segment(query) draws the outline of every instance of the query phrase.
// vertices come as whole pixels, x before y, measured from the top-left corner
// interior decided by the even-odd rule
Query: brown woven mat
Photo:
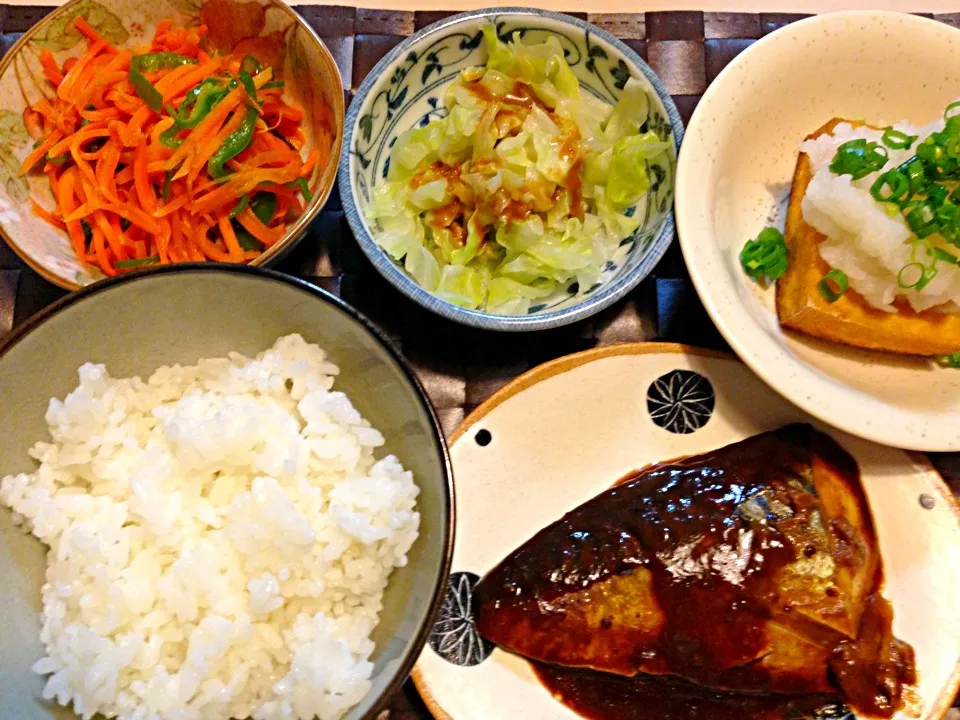
[[[383,280],[361,252],[349,230],[336,188],[326,207],[313,224],[307,237],[277,269],[309,280],[358,308],[392,336],[419,374],[448,433],[478,404],[516,375],[547,360],[599,345],[634,341],[665,340],[721,349],[728,348],[707,317],[689,281],[676,242],[648,279],[622,301],[590,319],[558,330],[524,334],[502,334],[462,327],[423,310]],[[647,61],[669,89],[686,123],[707,86],[737,54],[757,39],[804,16],[796,14],[705,13],[684,11],[625,14],[574,13],[619,37]],[[297,8],[327,44],[340,68],[347,101],[373,66],[398,43],[416,31],[452,13],[373,10],[344,7],[304,6]],[[0,337],[64,293],[35,274],[0,240]],[[7,51],[19,36],[55,8],[0,5],[0,54]],[[430,717],[409,682],[376,720],[417,720]],[[960,454],[931,456],[960,495]],[[960,28],[960,13],[927,16]]]

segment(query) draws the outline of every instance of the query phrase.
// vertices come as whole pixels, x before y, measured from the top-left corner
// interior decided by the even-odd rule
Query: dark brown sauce
[[[561,685],[571,704],[603,706],[602,697],[587,702],[593,688],[612,683],[637,683],[631,691],[647,697],[662,691],[664,704],[674,702],[667,690],[657,690],[660,679],[629,677],[641,673],[681,676],[704,687],[734,692],[820,695],[843,694],[862,712],[889,717],[901,702],[903,685],[913,681],[912,652],[891,635],[889,606],[877,595],[866,600],[859,635],[837,586],[801,579],[799,589],[785,580],[802,561],[828,561],[863,577],[858,603],[878,588],[882,578],[873,532],[855,461],[829,438],[805,426],[789,426],[707,454],[646,469],[581,506],[519,548],[481,582],[475,593],[480,604],[476,626],[488,639],[532,659],[558,665],[607,671],[588,674],[582,694],[575,691],[581,675],[565,670],[538,671],[549,686]],[[834,495],[844,495],[858,529],[842,517],[825,518],[813,481],[816,474]],[[774,703],[754,696],[736,700],[707,690],[699,701],[715,713],[683,716],[723,720],[732,703]],[[587,716],[610,720],[648,715],[603,714],[595,707]],[[779,705],[759,708],[757,718],[776,718]],[[755,719],[741,707],[739,718]]]
[[[649,676],[623,677],[605,673],[533,663],[533,669],[541,682],[555,698],[588,720],[792,720],[812,717],[817,710],[835,708],[839,718],[842,706],[837,697],[829,695],[779,696],[767,695],[740,695],[717,692],[679,679]]]

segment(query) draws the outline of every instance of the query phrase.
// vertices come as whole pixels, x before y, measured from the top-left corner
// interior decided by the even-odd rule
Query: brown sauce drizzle
[[[813,717],[816,711],[833,705],[839,711],[842,706],[837,697],[829,695],[748,695],[717,692],[680,679],[640,675],[630,678],[594,671],[532,663],[536,676],[555,698],[588,720],[794,720]]]
[[[552,198],[533,198],[515,191],[513,196],[502,187],[486,202],[473,207],[473,199],[464,197],[456,190],[467,188],[461,180],[462,167],[448,165],[438,161],[414,174],[408,183],[415,189],[429,182],[443,179],[454,184],[454,192],[459,199],[430,212],[428,223],[431,227],[450,230],[461,246],[465,243],[467,235],[467,223],[471,221],[482,236],[502,217],[507,223],[525,221],[534,211],[546,211],[555,205],[559,196],[559,187]],[[465,84],[466,88],[479,99],[490,103],[499,102],[502,108],[495,119],[499,136],[503,137],[520,129],[529,110],[537,105],[556,122],[561,121],[526,82],[516,81],[511,91],[497,96],[478,80]],[[584,216],[581,171],[583,162],[579,134],[575,126],[560,148],[560,155],[567,160],[574,159],[572,167],[560,184],[569,193],[570,215],[583,221]],[[499,167],[498,158],[478,160],[469,169],[473,172],[494,174]]]
[[[879,594],[882,572],[855,461],[835,442],[807,426],[795,425],[693,458],[654,466],[632,476],[538,533],[484,578],[475,592],[479,603],[477,627],[488,639],[537,661],[536,672],[547,687],[577,712],[596,720],[635,720],[689,718],[704,720],[780,720],[801,706],[814,710],[832,697],[842,697],[861,712],[889,718],[903,703],[904,687],[915,682],[912,648],[892,636],[890,606]],[[785,588],[783,570],[828,556],[837,565],[865,578],[859,627],[844,631],[847,608],[834,584],[808,598]],[[855,530],[843,516],[826,520],[813,482],[814,472],[829,473],[831,492],[841,491],[858,510],[865,524]],[[657,627],[644,629],[632,616],[642,592],[651,593]],[[792,663],[796,651],[810,662]]]

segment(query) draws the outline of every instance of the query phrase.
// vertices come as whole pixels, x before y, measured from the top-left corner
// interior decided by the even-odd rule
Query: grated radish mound
[[[127,720],[337,719],[370,690],[372,640],[390,571],[405,564],[419,527],[414,480],[394,456],[374,459],[383,437],[362,418],[345,395],[332,390],[337,369],[319,347],[290,334],[253,360],[234,353],[227,358],[201,360],[196,367],[160,367],[149,380],[111,378],[103,365],[86,364],[79,369],[80,386],[63,400],[51,399],[46,417],[52,442],[39,442],[29,453],[40,463],[35,473],[7,476],[0,481],[0,500],[15,512],[15,519],[49,547],[40,637],[47,651],[33,669],[49,677],[43,694],[87,719],[98,713]]]
[[[911,240],[917,240],[901,214],[888,215],[883,205],[870,196],[870,188],[881,173],[898,166],[912,157],[916,146],[909,150],[888,149],[889,159],[882,169],[856,181],[848,175],[838,176],[829,171],[829,166],[841,144],[850,140],[862,138],[882,144],[883,131],[841,123],[831,134],[803,142],[799,149],[809,155],[813,174],[802,203],[802,213],[806,222],[828,238],[819,248],[821,256],[827,264],[846,273],[850,286],[863,296],[871,306],[886,311],[895,313],[894,299],[903,298],[917,312],[933,308],[948,312],[960,311],[960,267],[943,263],[937,263],[937,275],[921,290],[900,288],[897,276],[903,267],[918,260],[928,262],[926,257],[915,257]],[[920,142],[934,131],[942,130],[945,122],[941,119],[925,127],[915,127],[903,121],[892,126],[909,135],[918,135]],[[957,250],[936,233],[927,238],[932,245],[956,254]]]

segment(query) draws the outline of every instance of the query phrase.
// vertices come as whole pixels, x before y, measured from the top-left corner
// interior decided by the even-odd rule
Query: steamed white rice
[[[805,221],[828,238],[820,247],[821,256],[827,264],[846,273],[850,284],[872,307],[895,313],[894,299],[901,296],[917,312],[933,308],[948,312],[960,311],[960,266],[938,261],[936,276],[921,290],[900,288],[897,277],[903,267],[917,261],[929,265],[929,251],[914,249],[912,242],[917,239],[901,214],[888,215],[883,205],[872,197],[869,190],[880,174],[909,160],[915,153],[916,145],[932,133],[943,129],[946,122],[941,118],[924,127],[916,127],[904,122],[896,123],[893,128],[919,138],[910,150],[888,150],[889,159],[882,169],[854,182],[849,175],[839,176],[830,172],[829,165],[841,144],[850,140],[862,138],[882,144],[883,131],[843,124],[838,125],[833,134],[806,141],[800,145],[800,151],[808,154],[814,174],[802,202],[802,213]],[[937,233],[926,238],[930,243],[955,255],[959,252]]]
[[[33,668],[49,678],[43,696],[74,708],[85,720],[98,712],[127,720],[336,719],[370,690],[372,640],[384,589],[393,568],[404,565],[419,528],[414,480],[392,455],[376,461],[374,451],[385,439],[361,417],[345,394],[331,390],[338,370],[319,347],[291,334],[252,360],[238,354],[200,361],[196,367],[160,367],[149,380],[112,378],[103,365],[86,364],[79,369],[80,385],[63,400],[51,399],[46,417],[52,441],[37,443],[30,453],[40,464],[34,473],[4,477],[0,483],[0,501],[12,508],[18,522],[49,546],[41,635],[47,653]]]

